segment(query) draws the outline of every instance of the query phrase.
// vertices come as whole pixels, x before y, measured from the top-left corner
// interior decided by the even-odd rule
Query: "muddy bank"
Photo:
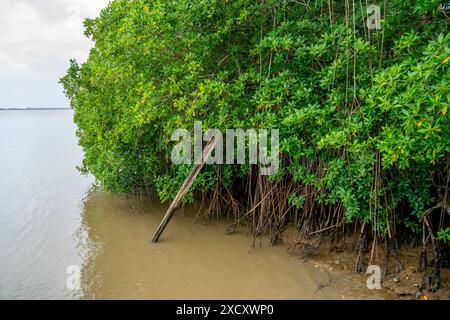
[[[386,274],[386,262],[385,249],[380,246],[375,247],[373,260],[371,264],[380,266],[381,272],[381,290],[375,290],[386,299],[418,299],[423,300],[450,299],[450,270],[445,268],[441,268],[441,287],[438,291],[432,292],[422,289],[423,273],[418,271],[418,264],[421,248],[410,245],[402,244],[399,249],[399,260],[402,267],[398,266],[395,258],[391,256],[388,261],[388,270]],[[354,272],[356,260],[355,245],[357,241],[357,237],[347,237],[340,240],[339,244],[322,243],[320,248],[307,258],[309,262],[322,269],[327,270],[331,273],[338,274],[342,277],[346,278],[355,283],[365,283],[369,275]],[[298,234],[294,228],[290,227],[283,234],[283,243],[288,246],[292,255],[302,259],[300,249],[293,250],[292,244],[296,243]],[[361,292],[364,296],[366,289],[363,288]],[[344,295],[342,298],[349,298]],[[370,252],[366,254],[369,256]]]
[[[78,233],[80,247],[84,248],[86,255],[82,268],[80,298],[89,299],[232,299],[377,299],[393,298],[386,290],[367,290],[364,278],[358,279],[347,274],[330,270],[323,264],[304,262],[296,256],[291,256],[287,253],[288,245],[270,246],[270,239],[262,237],[255,244],[253,248],[249,230],[240,226],[232,236],[225,233],[230,221],[220,220],[208,221],[198,220],[194,224],[194,218],[198,211],[193,208],[186,208],[176,214],[157,245],[149,242],[167,207],[149,199],[142,199],[131,197],[106,195],[100,192],[94,192],[86,200],[83,211],[82,226]]]

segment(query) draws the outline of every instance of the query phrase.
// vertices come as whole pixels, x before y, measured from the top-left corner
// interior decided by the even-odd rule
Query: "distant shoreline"
[[[61,110],[71,110],[71,108],[0,108],[0,111],[44,111]]]

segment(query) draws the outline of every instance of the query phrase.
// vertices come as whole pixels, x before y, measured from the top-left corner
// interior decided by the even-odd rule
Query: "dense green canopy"
[[[172,165],[170,161],[171,142],[170,135],[177,127],[192,130],[194,120],[202,120],[204,128],[276,128],[280,130],[281,167],[277,175],[270,177],[270,183],[297,186],[289,189],[290,210],[300,210],[307,203],[329,207],[342,206],[346,221],[367,221],[382,235],[394,232],[397,225],[419,233],[422,213],[428,208],[446,200],[449,183],[450,135],[450,101],[449,74],[450,56],[449,12],[442,9],[438,1],[410,0],[375,1],[381,8],[381,29],[367,29],[366,1],[220,0],[149,0],[123,1],[115,0],[103,10],[98,18],[85,20],[86,35],[95,42],[87,61],[80,65],[73,61],[62,83],[74,109],[79,138],[85,154],[82,170],[93,174],[106,190],[126,192],[155,190],[163,201],[173,197],[190,169],[189,165]],[[193,186],[193,190],[206,192],[220,185],[232,188],[234,181],[250,176],[251,166],[246,165],[207,166]],[[450,237],[448,229],[439,231],[439,238]]]

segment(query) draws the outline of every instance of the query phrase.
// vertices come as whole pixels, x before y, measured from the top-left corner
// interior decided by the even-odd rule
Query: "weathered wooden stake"
[[[213,137],[208,143],[205,147],[202,153],[201,158],[201,162],[197,161],[190,173],[184,182],[170,206],[165,215],[153,237],[152,242],[157,243],[161,235],[167,225],[174,214],[176,209],[181,201],[192,185],[217,143],[216,139]]]

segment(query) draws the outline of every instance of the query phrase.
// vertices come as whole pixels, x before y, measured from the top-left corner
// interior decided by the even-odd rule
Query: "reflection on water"
[[[192,214],[187,211],[185,216],[176,214],[157,245],[149,242],[166,209],[156,201],[127,196],[107,195],[99,191],[88,192],[93,180],[80,175],[75,167],[81,163],[82,153],[77,145],[71,111],[2,111],[0,118],[0,298],[21,299],[127,298],[164,299],[249,299],[274,299],[337,298],[355,287],[348,279],[327,273],[286,254],[286,247],[269,247],[265,240],[249,253],[251,242],[243,230],[231,236],[224,235],[227,223],[223,221],[193,223]],[[70,290],[66,284],[68,279],[67,268],[72,265],[81,267],[81,290]],[[328,283],[332,276],[332,285],[319,290],[319,284]],[[355,286],[364,289],[363,282]]]

